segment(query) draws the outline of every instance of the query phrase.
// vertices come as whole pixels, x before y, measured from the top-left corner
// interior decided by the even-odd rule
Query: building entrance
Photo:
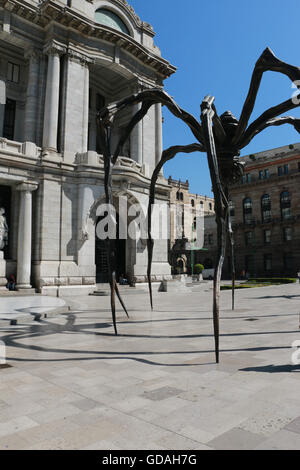
[[[106,283],[109,281],[108,274],[108,262],[106,249],[105,245],[105,241],[98,238],[96,233],[95,252],[96,274],[96,283]],[[126,277],[126,240],[119,238],[119,216],[117,213],[117,228],[116,251],[117,266],[116,273],[116,278],[118,282],[121,275]],[[105,214],[104,216],[98,217],[96,227],[99,221],[105,217]]]

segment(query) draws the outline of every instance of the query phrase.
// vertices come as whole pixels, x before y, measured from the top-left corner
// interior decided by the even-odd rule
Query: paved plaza
[[[206,283],[189,293],[155,293],[155,311],[150,310],[146,293],[125,295],[125,300],[130,312],[130,320],[119,310],[118,337],[113,334],[108,297],[72,297],[70,313],[38,321],[29,321],[12,326],[1,324],[1,338],[7,345],[7,362],[12,367],[0,368],[0,449],[291,449],[300,449],[300,366],[292,365],[292,342],[299,340],[300,284],[237,290],[237,309],[233,313],[230,307],[231,293],[226,291],[221,293],[221,312],[220,365],[214,364],[214,346],[211,307],[212,301],[211,283]]]

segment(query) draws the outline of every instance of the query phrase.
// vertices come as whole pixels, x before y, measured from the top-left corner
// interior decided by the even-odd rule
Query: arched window
[[[128,35],[130,35],[130,34],[129,30],[125,24],[118,15],[113,12],[110,10],[103,8],[99,9],[95,12],[95,21],[100,24],[106,26],[108,26],[116,30],[124,33]]]
[[[191,206],[194,207],[195,207],[195,202],[193,198],[191,201]]]
[[[209,203],[209,210],[212,210],[212,203]]]
[[[290,193],[287,191],[285,191],[281,193],[280,198],[281,218],[284,219],[289,219],[291,216],[291,202]]]
[[[269,194],[264,194],[261,199],[261,205],[262,221],[263,223],[270,222],[272,217],[271,208],[271,199]]]
[[[252,222],[252,202],[251,198],[247,197],[249,198],[245,198],[243,202],[243,211],[244,223],[248,224]]]
[[[183,194],[181,191],[180,196],[180,201],[183,201]]]

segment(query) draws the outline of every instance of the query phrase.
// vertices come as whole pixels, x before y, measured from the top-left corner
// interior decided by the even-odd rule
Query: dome
[[[118,15],[113,12],[112,11],[107,9],[101,8],[102,9],[98,9],[95,13],[95,20],[96,22],[105,26],[108,26],[114,29],[124,33],[128,35],[130,35],[128,28]]]

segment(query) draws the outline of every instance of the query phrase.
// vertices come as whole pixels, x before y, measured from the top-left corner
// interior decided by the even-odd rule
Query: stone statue
[[[2,206],[0,209],[0,250],[3,250],[7,244],[8,242],[8,227],[5,215],[5,210]]]

